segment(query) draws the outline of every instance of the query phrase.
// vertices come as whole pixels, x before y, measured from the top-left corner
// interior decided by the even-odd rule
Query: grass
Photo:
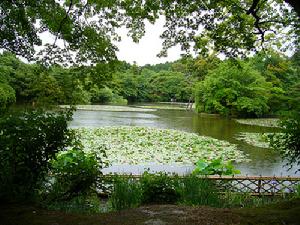
[[[205,179],[200,179],[193,175],[191,175],[187,177],[183,179],[182,178],[181,184],[179,187],[179,191],[181,196],[180,203],[186,205],[197,205],[216,206],[220,206],[220,199],[216,189],[215,185],[212,181]]]
[[[228,190],[224,192],[220,192],[217,187],[217,182],[203,178],[199,180],[199,177],[192,175],[185,177],[170,177],[166,174],[161,173],[155,174],[144,173],[140,180],[129,177],[115,177],[113,192],[109,200],[111,206],[113,210],[119,210],[137,207],[143,204],[175,204],[197,206],[209,206],[221,208],[249,208],[258,207],[281,202],[296,196],[297,195],[269,196],[253,196],[249,193],[235,192]]]
[[[109,200],[109,206],[110,204],[112,210],[114,210],[118,211],[124,209],[133,208],[139,206],[141,203],[142,190],[140,184],[132,179],[125,178],[116,176],[114,180],[113,192],[112,193]]]

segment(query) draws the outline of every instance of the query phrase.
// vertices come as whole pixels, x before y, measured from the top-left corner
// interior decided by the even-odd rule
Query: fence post
[[[260,196],[261,193],[261,186],[262,180],[260,180],[262,179],[258,180],[258,192]]]

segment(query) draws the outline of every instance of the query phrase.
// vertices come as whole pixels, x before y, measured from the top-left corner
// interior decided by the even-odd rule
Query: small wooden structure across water
[[[225,192],[227,191],[241,193],[249,193],[253,195],[282,195],[292,193],[294,193],[297,185],[300,185],[300,177],[280,176],[227,176],[211,175],[209,176],[199,176],[199,179],[205,179],[214,181],[220,192]],[[142,175],[120,175],[118,176],[127,177],[133,179],[140,179]],[[181,179],[185,179],[185,176],[170,176],[172,177]],[[115,175],[103,175],[106,177],[112,177]]]

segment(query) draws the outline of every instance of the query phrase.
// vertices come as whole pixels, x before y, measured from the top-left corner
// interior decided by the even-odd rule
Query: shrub
[[[142,176],[140,181],[143,192],[142,195],[142,202],[145,203],[173,203],[177,202],[180,197],[177,187],[178,187],[178,179],[176,179],[169,177],[166,173],[151,174],[147,172],[145,172]]]
[[[290,167],[291,168],[292,167],[294,163],[299,165],[300,163],[300,115],[299,113],[295,113],[290,116],[284,119],[280,122],[280,125],[282,129],[281,133],[276,133],[269,136],[270,138],[270,146],[276,150],[279,150],[283,158],[287,160]],[[299,168],[298,171],[300,170]]]
[[[238,174],[241,172],[238,170],[236,170],[230,161],[226,162],[224,162],[219,158],[220,159],[215,159],[210,162],[208,162],[205,160],[200,160],[196,163],[196,167],[193,172],[193,174],[204,175],[231,175]]]
[[[16,101],[15,90],[9,85],[4,83],[0,83],[0,112],[7,108],[7,106],[8,106]]]
[[[299,184],[295,186],[295,197],[300,198],[300,184]]]
[[[121,96],[117,94],[113,93],[113,94],[111,102],[112,104],[123,105],[127,105],[128,102],[127,99],[125,99]]]
[[[142,193],[142,191],[140,183],[134,181],[134,179],[118,177],[116,177],[114,181],[114,185],[112,194],[111,195],[109,200],[112,208],[114,210],[119,210],[136,207],[140,205],[141,201]]]
[[[49,169],[49,160],[55,158],[55,154],[63,149],[71,143],[72,138],[72,134],[67,127],[67,122],[71,119],[72,111],[62,112],[46,112],[42,110],[36,110],[34,111],[25,111],[7,115],[0,119],[0,188],[1,192],[0,197],[5,198],[17,197],[17,196],[26,198],[30,197],[38,186],[39,181],[43,180]]]
[[[51,176],[52,182],[50,182],[49,189],[48,200],[55,201],[63,201],[70,200],[78,195],[89,195],[93,188],[95,189],[96,185],[97,178],[99,177],[101,165],[102,165],[100,161],[94,153],[86,153],[81,150],[75,148],[65,152],[59,153],[56,159],[51,161]]]
[[[96,102],[103,103],[107,103],[112,101],[113,97],[113,93],[111,89],[106,87],[104,88],[99,89],[99,90],[96,97],[94,98],[96,98]]]

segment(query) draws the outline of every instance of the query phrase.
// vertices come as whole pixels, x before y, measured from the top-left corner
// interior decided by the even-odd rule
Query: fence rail
[[[300,184],[300,177],[280,177],[272,176],[274,177],[262,176],[210,176],[206,178],[208,179],[215,180],[221,190],[228,190],[238,192],[249,192],[256,195],[270,195],[287,193],[291,193],[295,192],[295,187]]]
[[[274,195],[294,193],[297,185],[300,185],[300,177],[280,176],[226,176],[212,175],[210,176],[199,176],[198,179],[205,179],[215,181],[216,185],[221,192],[227,191],[245,193],[245,192],[250,193],[253,195]],[[133,179],[140,179],[143,175],[120,175],[118,176],[127,177]],[[185,179],[185,176],[170,176],[176,178]],[[109,177],[113,178],[115,175],[104,175],[104,177]]]

